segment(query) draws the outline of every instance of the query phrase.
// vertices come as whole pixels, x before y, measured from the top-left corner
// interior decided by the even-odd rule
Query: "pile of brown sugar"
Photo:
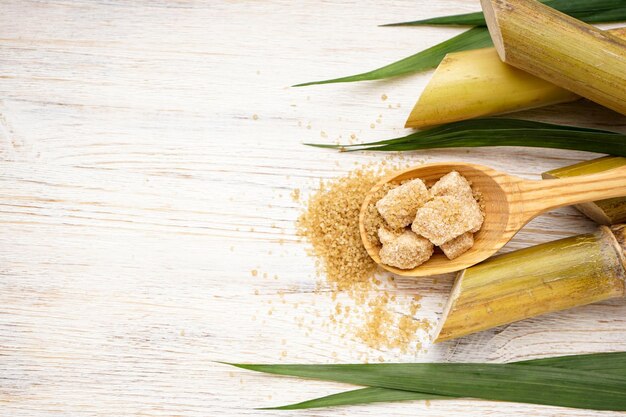
[[[372,348],[396,348],[403,352],[421,348],[420,338],[431,329],[431,322],[414,317],[420,307],[418,294],[400,294],[393,276],[383,274],[368,254],[362,243],[359,228],[359,214],[366,195],[377,182],[393,168],[378,165],[359,168],[342,177],[320,183],[320,189],[310,197],[304,212],[298,220],[298,234],[306,239],[311,245],[311,254],[317,258],[318,275],[331,289],[336,306],[329,314],[329,321],[338,332],[357,338]],[[378,229],[384,222],[373,202],[367,209],[365,220],[366,232],[372,243],[378,244]],[[383,197],[390,188],[383,187],[379,192]],[[343,303],[337,300],[338,293],[343,297]],[[374,203],[380,198],[373,198]],[[344,300],[347,296],[349,303]]]
[[[352,289],[356,285],[363,284],[367,282],[377,266],[370,257],[362,244],[358,225],[360,209],[366,194],[379,179],[381,174],[365,169],[358,169],[351,172],[346,176],[320,184],[320,189],[309,198],[306,210],[300,217],[298,221],[298,234],[305,237],[312,244],[313,254],[321,260],[321,270],[326,276],[328,281],[339,291]]]

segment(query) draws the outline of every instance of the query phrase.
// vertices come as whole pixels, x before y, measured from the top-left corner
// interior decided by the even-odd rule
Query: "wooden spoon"
[[[360,234],[365,247],[371,258],[385,269],[399,275],[417,277],[447,273],[461,270],[481,262],[495,253],[502,247],[528,222],[541,213],[563,206],[616,197],[626,196],[626,166],[591,175],[580,176],[564,179],[536,180],[527,180],[496,171],[488,167],[469,163],[451,162],[427,164],[397,172],[385,178],[375,185],[366,197],[360,211]],[[437,251],[430,260],[411,270],[404,270],[382,264],[378,255],[380,247],[372,244],[368,241],[364,223],[366,210],[375,192],[387,183],[419,178],[430,186],[443,176],[452,171],[457,171],[472,184],[472,188],[482,196],[485,217],[482,227],[474,236],[475,242],[472,248],[457,258],[450,260]]]

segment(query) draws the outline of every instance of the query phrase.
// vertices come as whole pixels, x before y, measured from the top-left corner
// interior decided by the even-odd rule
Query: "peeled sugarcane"
[[[484,15],[493,43],[502,61],[561,87],[587,98],[622,114],[626,114],[626,41],[571,17],[534,0],[481,0]]]
[[[405,124],[406,128],[419,128],[492,115],[512,112],[577,100],[580,96],[549,82],[502,62],[494,47],[448,54],[439,65],[411,112]],[[617,37],[626,40],[626,28],[620,28],[607,31]]]
[[[460,272],[454,285],[436,336],[437,343],[535,316],[626,295],[626,224],[611,226],[600,226],[594,233],[584,234],[555,241],[516,251],[493,258]]]
[[[598,223],[607,225],[626,222],[626,197],[608,199],[575,205],[576,208],[588,217]],[[626,165],[626,158],[618,157],[608,156],[560,168],[545,172],[541,175],[545,179],[564,178],[582,175],[592,174],[618,167]]]

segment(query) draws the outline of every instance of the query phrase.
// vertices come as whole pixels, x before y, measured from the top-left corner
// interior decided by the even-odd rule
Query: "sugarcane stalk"
[[[526,72],[506,64],[501,61],[494,47],[447,54],[441,62],[413,108],[405,124],[406,128],[419,128],[475,118],[524,110],[577,100],[580,96]],[[607,31],[622,39],[626,39],[626,27]]]
[[[607,225],[626,222],[626,197],[615,198],[586,203],[575,205],[578,210],[597,223]],[[543,179],[565,178],[575,176],[591,174],[626,165],[626,158],[620,157],[607,156],[548,171],[542,174]]]
[[[611,226],[601,226],[593,233],[579,235],[504,254],[462,271],[458,275],[437,332],[436,342],[444,341],[543,314],[626,295],[625,283],[626,275],[625,259],[626,224]]]
[[[502,61],[561,87],[587,98],[622,114],[626,114],[626,41],[555,10],[534,0],[481,0],[484,15],[495,47]]]

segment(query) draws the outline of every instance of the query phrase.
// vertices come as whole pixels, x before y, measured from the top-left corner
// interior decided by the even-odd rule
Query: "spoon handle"
[[[561,179],[555,179],[536,181],[522,180],[519,185],[522,197],[524,214],[533,217],[541,213],[558,207],[605,199],[626,196],[626,165],[614,169],[594,174]]]

